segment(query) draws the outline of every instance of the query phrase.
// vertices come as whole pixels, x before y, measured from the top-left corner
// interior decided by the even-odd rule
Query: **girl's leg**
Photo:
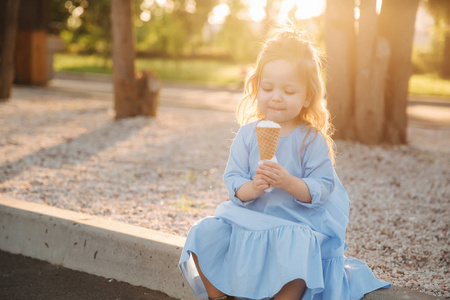
[[[303,295],[306,288],[306,284],[304,280],[300,279],[296,279],[284,285],[280,291],[275,295],[274,299],[277,300],[300,300]]]
[[[200,268],[198,263],[198,259],[195,253],[191,252],[192,255],[197,269],[203,283],[206,289],[207,293],[210,298],[213,298],[222,297],[226,295],[220,291],[210,283],[208,279],[205,277]]]

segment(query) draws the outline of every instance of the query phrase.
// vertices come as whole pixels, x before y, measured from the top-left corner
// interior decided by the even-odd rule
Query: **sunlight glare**
[[[376,10],[378,15],[379,15],[381,11],[382,1],[384,0],[377,0],[376,5]]]
[[[228,5],[224,3],[223,3],[214,7],[208,18],[208,23],[213,25],[222,24],[224,23],[226,18],[230,13],[230,9]]]
[[[154,0],[143,0],[140,6],[141,10],[149,9],[153,6],[154,2]]]
[[[278,19],[278,23],[281,24],[285,22],[288,18],[289,11],[294,7],[297,1],[293,0],[286,0],[282,2],[277,19]]]
[[[360,3],[358,2],[354,9],[354,19],[359,21],[361,12],[360,10],[360,6],[359,8]],[[382,3],[383,0],[376,0],[376,13],[379,15],[381,11]]]
[[[161,7],[165,7],[167,1],[165,0],[156,0],[157,4]]]
[[[265,18],[266,14],[265,10],[266,2],[267,1],[251,0],[250,0],[249,7],[248,9],[251,20],[258,22],[262,21]]]
[[[324,12],[325,8],[325,2],[324,0],[312,1],[304,0],[300,0],[297,4],[297,9],[295,13],[295,17],[298,19],[310,19],[310,18],[319,16]]]
[[[144,22],[146,22],[150,21],[151,17],[151,13],[149,9],[148,11],[147,8],[145,11],[144,9],[140,15],[140,19]]]
[[[196,9],[196,1],[194,0],[187,0],[185,3],[185,11],[192,14],[195,13]]]
[[[281,5],[281,7],[278,16],[278,23],[284,23],[289,17],[290,11],[296,7],[295,16],[296,19],[308,19],[319,16],[324,12],[325,8],[325,0],[284,0]]]
[[[84,10],[84,8],[80,6],[78,6],[78,7],[74,9],[72,13],[73,17],[78,18],[83,14]]]

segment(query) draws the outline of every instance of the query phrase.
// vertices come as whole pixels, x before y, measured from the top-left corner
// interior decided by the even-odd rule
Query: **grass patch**
[[[81,73],[91,73],[108,74],[112,74],[112,64],[110,59],[106,59],[98,56],[81,56],[69,54],[65,54],[57,53],[54,57],[54,67],[55,71],[61,71]]]
[[[417,74],[410,77],[409,88],[409,94],[416,95],[426,95],[435,96],[450,97],[450,80],[446,79],[439,78],[438,74]]]
[[[245,66],[238,64],[208,60],[185,60],[163,59],[157,58],[155,59],[136,59],[136,66],[137,70],[150,69],[160,78],[165,81],[192,83],[201,83],[221,86],[238,85],[242,83],[243,79],[242,70]],[[60,53],[55,55],[54,64],[55,71],[62,71],[80,73],[89,73],[112,74],[112,64],[110,59],[106,59],[95,56],[81,56]]]

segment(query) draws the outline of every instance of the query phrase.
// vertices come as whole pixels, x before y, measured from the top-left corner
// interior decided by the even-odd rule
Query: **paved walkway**
[[[164,83],[161,93],[161,105],[212,109],[226,111],[235,111],[242,95],[242,91],[234,89],[218,88],[190,85]],[[409,124],[413,126],[432,127],[450,127],[450,98],[430,96],[413,96],[409,97],[407,112]],[[49,83],[48,88],[70,92],[94,94],[96,97],[112,99],[113,88],[110,76],[94,76],[74,75],[61,73]]]
[[[124,282],[119,282],[115,280],[92,275],[77,271],[72,270],[38,260],[19,255],[11,254],[0,250],[0,299],[15,300],[27,300],[31,299],[38,300],[88,300],[133,300],[177,300],[159,291],[153,291],[143,287],[136,287]]]

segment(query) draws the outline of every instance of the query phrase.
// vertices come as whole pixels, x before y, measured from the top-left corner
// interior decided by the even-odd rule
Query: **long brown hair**
[[[334,143],[331,137],[333,133],[333,128],[330,122],[330,114],[326,107],[326,103],[324,99],[325,89],[321,73],[322,61],[318,51],[306,37],[303,33],[292,26],[275,29],[272,33],[272,37],[265,42],[261,51],[257,59],[255,68],[248,73],[245,83],[244,96],[237,109],[236,115],[239,122],[242,125],[265,118],[264,114],[259,110],[257,98],[263,68],[269,62],[278,59],[285,59],[297,64],[300,77],[306,89],[306,102],[308,105],[302,109],[297,117],[300,123],[307,125],[307,136],[312,132],[320,132],[326,140],[331,159],[334,165],[335,159]],[[306,147],[303,142],[300,152]]]

